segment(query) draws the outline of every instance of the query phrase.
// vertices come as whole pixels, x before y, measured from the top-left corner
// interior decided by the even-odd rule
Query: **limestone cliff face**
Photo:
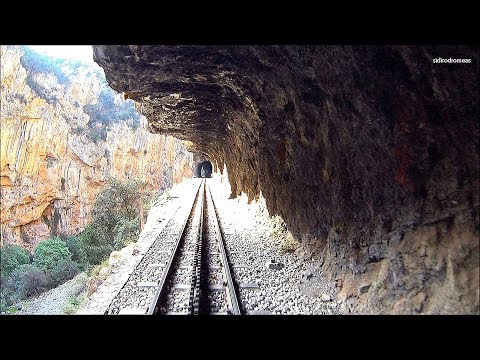
[[[146,190],[158,190],[166,188],[192,175],[191,167],[193,158],[180,141],[171,137],[154,135],[144,129],[145,118],[137,114],[131,102],[126,102],[107,87],[101,72],[87,65],[59,62],[51,64],[49,59],[42,57],[38,58],[29,50],[21,47],[1,46],[1,217],[2,243],[13,242],[31,248],[39,241],[53,234],[75,234],[82,230],[88,221],[89,211],[98,192],[103,188],[110,177],[140,179],[146,182]]]
[[[472,47],[430,46],[94,46],[94,60],[104,68],[109,84],[140,104],[152,131],[169,134],[192,142],[192,146],[222,168],[226,164],[233,195],[244,192],[251,198],[263,194],[270,213],[282,215],[292,233],[303,242],[306,254],[316,252],[323,260],[324,274],[346,280],[342,292],[347,305],[362,281],[377,285],[364,286],[360,296],[368,299],[370,308],[377,306],[386,311],[407,313],[434,309],[438,312],[478,312],[479,252],[479,144],[478,51]],[[435,64],[433,58],[471,58],[471,64]]]

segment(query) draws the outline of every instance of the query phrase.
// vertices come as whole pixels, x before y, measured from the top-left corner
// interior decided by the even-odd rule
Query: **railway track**
[[[218,218],[218,213],[206,179],[201,179],[193,200],[173,217],[139,263],[123,287],[112,302],[106,314],[188,315],[240,315],[244,312],[238,298],[239,290],[225,246],[223,233]]]

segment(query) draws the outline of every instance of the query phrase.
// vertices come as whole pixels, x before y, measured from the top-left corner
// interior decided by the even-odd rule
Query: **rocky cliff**
[[[37,54],[26,47],[1,46],[1,217],[2,243],[11,242],[31,248],[39,241],[52,235],[66,234],[71,235],[80,232],[89,220],[89,211],[98,192],[103,188],[110,177],[140,179],[146,181],[146,191],[165,189],[191,175],[193,156],[188,152],[180,141],[168,136],[153,135],[145,129],[146,119],[137,113],[132,101],[126,101],[108,87],[101,70],[74,61],[58,60]]]
[[[305,255],[315,254],[321,259],[323,272],[337,282],[346,309],[355,304],[366,304],[362,311],[415,312],[478,312],[479,252],[479,145],[478,50],[469,47],[426,46],[94,46],[94,60],[105,69],[107,81],[113,88],[139,103],[152,131],[172,135],[192,142],[192,146],[222,169],[226,163],[233,196],[244,191],[251,199],[262,193],[271,214],[281,214],[292,233],[302,242]],[[435,57],[470,58],[472,63],[440,64],[432,62]]]

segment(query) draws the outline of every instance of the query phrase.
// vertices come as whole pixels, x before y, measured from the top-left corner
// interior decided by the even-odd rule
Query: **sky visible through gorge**
[[[88,45],[36,45],[34,46],[32,45],[28,47],[39,53],[54,57],[66,59],[71,59],[80,61],[85,64],[99,68],[99,67],[93,60],[93,51],[92,46]]]

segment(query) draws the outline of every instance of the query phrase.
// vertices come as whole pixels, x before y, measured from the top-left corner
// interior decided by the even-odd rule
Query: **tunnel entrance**
[[[212,164],[210,161],[206,160],[197,164],[195,170],[195,177],[212,177]]]

